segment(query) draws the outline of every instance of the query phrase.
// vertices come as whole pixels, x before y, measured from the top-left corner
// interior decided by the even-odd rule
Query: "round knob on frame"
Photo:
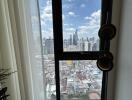
[[[116,33],[116,29],[114,25],[112,24],[104,24],[106,25],[102,25],[102,27],[100,29],[98,34],[101,39],[109,39],[110,40],[115,37]]]
[[[113,55],[109,52],[107,53],[106,53],[97,60],[97,65],[100,70],[105,71],[110,71],[113,67]]]

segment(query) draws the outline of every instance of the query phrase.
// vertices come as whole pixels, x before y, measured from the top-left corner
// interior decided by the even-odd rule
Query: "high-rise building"
[[[83,37],[81,40],[80,38],[79,45],[80,51],[85,51],[85,45]]]
[[[89,51],[93,50],[91,48],[91,43],[89,41],[88,46],[88,51]]]
[[[97,51],[97,43],[94,43],[92,47],[92,51]]]
[[[78,30],[76,29],[75,33],[73,35],[73,45],[77,45],[78,43],[78,39],[79,41],[78,36]]]
[[[87,40],[89,43],[89,38],[87,36]]]
[[[92,50],[91,45],[92,44],[88,41],[85,41],[84,44],[84,51],[91,51]]]
[[[89,42],[87,41],[85,41],[84,44],[84,51],[88,51],[89,48],[88,47]]]
[[[46,39],[45,42],[45,48],[43,49],[45,49],[47,54],[53,54],[54,52],[54,48],[53,39],[49,38],[50,39]]]
[[[70,39],[69,40],[71,46],[72,44],[72,35],[70,35]]]
[[[70,42],[66,39],[64,39],[63,44],[64,48],[67,48],[70,44]]]
[[[92,42],[96,41],[95,40],[95,37],[91,37],[89,40]]]
[[[97,46],[97,50],[99,50],[99,41],[100,43],[99,39],[96,40]]]

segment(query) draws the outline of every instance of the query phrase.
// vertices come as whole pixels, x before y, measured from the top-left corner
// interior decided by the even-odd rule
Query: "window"
[[[112,68],[112,64],[113,57],[109,51],[110,45],[110,41],[114,36],[116,34],[110,34],[115,32],[114,26],[110,24],[111,22],[111,14],[112,0],[78,0],[19,0],[14,0],[13,2],[7,1],[3,2],[6,6],[6,8],[1,8],[5,13],[7,9],[7,13],[9,24],[10,32],[6,32],[11,34],[10,38],[13,50],[13,59],[16,66],[16,61],[17,63],[19,71],[19,79],[20,88],[22,96],[18,98],[29,100],[66,100],[70,99],[71,100],[75,99],[79,100],[96,99],[102,99],[106,100],[107,94],[107,89],[108,71]],[[38,1],[39,1],[39,10],[38,10]],[[99,38],[97,35],[99,29]],[[14,94],[12,91],[13,95],[10,97],[12,98]],[[19,92],[19,85],[18,87],[17,87]],[[17,96],[13,98],[17,99]]]
[[[96,63],[100,56],[104,55],[105,47],[109,52],[109,40],[102,39],[100,40],[98,36],[98,31],[102,24],[109,24],[111,20],[111,0],[107,2],[104,0],[84,0],[80,1],[72,0],[39,0],[40,13],[41,23],[42,39],[43,44],[44,70],[44,76],[46,80],[45,84],[46,98],[48,100],[53,100],[57,98],[57,100],[68,100],[68,99],[72,100],[76,99],[77,100],[99,100],[103,99],[106,100],[107,82],[107,76],[108,72],[102,71],[97,67]],[[99,41],[100,43],[100,50],[103,51],[99,51]],[[109,9],[105,6],[109,5]],[[52,18],[53,15],[53,20]]]
[[[98,31],[100,27],[100,23],[101,7],[101,0],[83,0],[79,1],[73,0],[62,0],[62,15],[63,21],[62,19],[63,33],[63,51],[95,51],[99,50],[99,42]]]
[[[45,89],[45,96],[44,100],[52,100],[53,98],[56,99],[56,91],[55,74],[55,69],[54,52],[54,45],[53,28],[52,11],[52,0],[39,0],[40,17],[41,21],[41,26],[42,38],[43,54],[43,59],[44,57],[43,61],[44,65],[43,67],[44,71],[45,85],[44,83]]]

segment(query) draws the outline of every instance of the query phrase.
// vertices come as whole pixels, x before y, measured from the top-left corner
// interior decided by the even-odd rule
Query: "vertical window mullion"
[[[102,0],[102,5],[101,12],[102,10],[101,15],[102,15],[101,18],[101,26],[105,24],[110,24],[111,23],[112,15],[112,0]],[[107,100],[107,92],[108,78],[108,72],[103,71],[102,87],[102,92],[101,97],[103,100]],[[106,40],[108,41],[101,39],[100,40],[100,51],[109,51],[110,47],[110,40]],[[105,44],[106,42],[106,46]]]
[[[54,49],[55,63],[55,73],[56,87],[56,99],[59,100],[60,100],[60,79],[59,75],[60,77],[59,72],[59,56],[63,51],[63,43],[62,28],[62,7],[61,0],[52,0],[52,6],[53,20],[53,29],[54,43]]]

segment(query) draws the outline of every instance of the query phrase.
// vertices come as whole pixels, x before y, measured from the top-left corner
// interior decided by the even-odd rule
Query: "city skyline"
[[[62,0],[62,8],[63,30],[63,50],[66,51],[95,51],[99,50],[99,45],[98,30],[100,26],[100,16],[101,0]],[[101,70],[98,69],[96,65],[96,60],[65,60],[61,61],[60,59],[59,64],[60,71],[59,69],[60,79],[60,98],[63,100],[71,100],[75,99],[80,100],[85,100],[90,99],[90,94],[92,93],[95,95],[96,99],[100,99],[101,95],[102,81],[102,74]],[[53,25],[52,15],[52,8],[51,1],[53,0],[39,0],[41,22],[42,40],[43,52],[44,60],[43,58],[44,65],[43,67],[44,71],[45,85],[44,83],[45,89],[45,99],[48,100],[55,100],[56,98],[56,92],[55,73],[55,69],[54,48],[53,28],[52,23]]]
[[[98,30],[100,26],[100,16],[101,0],[81,0],[83,1],[75,0],[62,0],[62,8],[63,26],[63,38],[69,38],[68,36],[73,33],[77,28],[78,30],[78,34],[80,38],[85,37],[87,36],[92,37],[98,38]],[[39,2],[40,8],[40,15],[41,19],[42,35],[44,37],[52,37],[53,39],[53,34],[52,17],[52,9],[51,0],[40,0],[40,4]]]

